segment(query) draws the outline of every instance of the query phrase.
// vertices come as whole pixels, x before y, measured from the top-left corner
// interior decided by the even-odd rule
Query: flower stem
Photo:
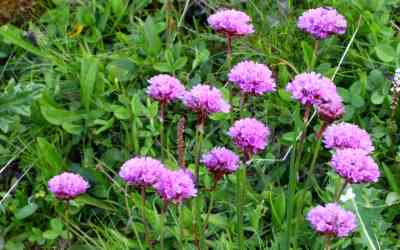
[[[226,34],[227,44],[227,59],[228,69],[230,70],[232,62],[232,36],[230,34]]]
[[[241,250],[245,249],[244,242],[244,236],[243,223],[244,225],[243,213],[244,185],[245,177],[246,173],[246,169],[244,165],[244,163],[241,168],[237,171],[236,175],[237,179],[237,219],[238,239],[238,249]]]
[[[324,246],[324,250],[331,250],[331,238],[332,240],[331,236],[327,235],[326,237],[325,235]]]
[[[63,203],[64,203],[64,212],[65,220],[68,224],[69,221],[69,217],[68,208],[69,203],[66,199]],[[66,238],[67,244],[67,250],[71,245],[71,240],[72,240],[70,236],[70,231],[68,227],[66,227],[67,235],[67,240]]]
[[[141,211],[142,219],[144,227],[145,235],[145,239],[149,248],[149,249],[153,249],[150,238],[150,235],[149,226],[146,219],[145,212],[145,188],[143,187],[141,187]]]
[[[297,175],[297,171],[295,162],[296,162],[297,145],[295,144],[294,143],[293,150],[291,156],[289,168],[289,177],[288,192],[287,199],[286,220],[286,227],[285,236],[283,244],[283,249],[290,249],[290,243],[293,233],[292,223],[292,219],[294,207],[294,202],[296,189]]]
[[[210,189],[210,202],[209,204],[207,213],[204,224],[203,229],[204,233],[206,231],[208,227],[208,223],[211,212],[213,208],[214,201],[216,188],[218,181],[218,179],[216,178],[214,178],[214,182],[213,185]]]
[[[310,70],[314,69],[316,65],[317,59],[319,52],[320,44],[320,40],[318,39],[316,40],[315,41],[313,55],[309,70]]]
[[[196,129],[196,137],[195,160],[195,175],[196,187],[198,188],[200,183],[199,174],[199,165],[203,140],[204,132],[204,117],[201,113],[199,116],[198,123]],[[200,199],[199,195],[193,199],[192,206],[192,211],[193,215],[192,224],[193,238],[196,249],[201,249],[200,245],[200,241],[202,232],[200,229]]]
[[[163,250],[164,250],[164,244],[165,222],[165,214],[168,204],[168,202],[164,201],[163,204],[161,211],[160,222],[160,249]]]
[[[164,128],[164,124],[165,108],[165,104],[166,103],[162,102],[160,104],[160,118],[159,116],[160,122],[160,138],[161,156],[162,160],[165,160],[165,141]]]
[[[184,234],[184,216],[183,212],[182,205],[177,205],[178,212],[179,216],[179,243],[180,249],[184,249],[183,247],[183,243],[185,239]]]

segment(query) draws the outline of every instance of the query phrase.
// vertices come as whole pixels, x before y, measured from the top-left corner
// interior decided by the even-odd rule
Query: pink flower
[[[345,113],[345,109],[343,104],[342,99],[338,94],[335,95],[333,94],[328,102],[320,103],[322,104],[317,105],[317,110],[320,118],[325,121],[329,123],[331,123],[336,120],[340,119],[344,114]]]
[[[154,185],[158,181],[160,177],[166,170],[162,163],[158,160],[154,159],[150,157],[135,157],[125,162],[122,166],[119,172],[119,176],[130,185],[142,187],[148,187]]]
[[[171,102],[179,98],[183,95],[185,91],[184,87],[178,79],[169,75],[164,74],[160,74],[155,76],[148,80],[150,84],[147,91],[150,97],[157,101],[167,103]]]
[[[303,73],[296,76],[294,80],[289,83],[286,87],[286,90],[291,93],[293,99],[298,100],[301,104],[306,105],[317,105],[331,100],[333,95],[337,95],[336,88],[335,84],[330,80],[320,74],[313,72],[309,73]]]
[[[161,197],[165,202],[172,202],[176,204],[180,203],[187,199],[197,196],[197,190],[195,184],[191,175],[187,171],[183,170],[173,171],[168,170],[164,171],[160,179],[154,186],[157,191]]]
[[[189,91],[184,94],[182,98],[183,104],[193,111],[204,114],[210,114],[218,112],[222,112],[226,113],[229,112],[230,106],[223,98],[221,92],[216,88],[212,86],[206,85],[199,85],[201,84],[195,86]]]
[[[243,36],[248,35],[254,32],[254,29],[249,16],[243,12],[235,10],[218,10],[214,15],[209,16],[208,21],[209,25],[216,31],[222,33],[232,36]]]
[[[346,19],[335,10],[335,9],[327,7],[319,7],[321,8],[312,9],[308,10],[299,18],[297,23],[298,27],[304,31],[310,33],[314,37],[318,39],[323,39],[327,38],[332,35],[337,34],[345,34],[347,25]]]
[[[349,183],[362,183],[377,182],[380,175],[379,168],[375,162],[364,150],[360,149],[345,149],[341,150],[337,150],[333,156],[330,163],[337,173],[342,177]]]
[[[89,187],[89,183],[83,178],[79,175],[73,173],[65,172],[61,174],[56,176],[55,176],[48,181],[48,187],[51,192],[59,199],[66,200],[73,199],[81,194],[86,192]]]
[[[315,231],[322,234],[328,235],[332,235],[338,237],[345,237],[349,235],[356,230],[357,224],[355,215],[351,212],[345,210],[338,205],[334,203],[330,203],[323,206],[318,206],[310,210],[307,215],[307,219],[310,223]]]
[[[265,125],[254,118],[245,118],[235,122],[233,126],[229,129],[228,134],[233,140],[235,145],[243,151],[245,155],[250,156],[251,154],[255,154],[265,149],[270,132],[269,128],[265,126]]]
[[[216,177],[221,177],[222,175],[231,173],[235,171],[239,168],[239,157],[235,153],[230,150],[223,147],[216,147],[206,154],[203,155],[201,161],[207,168],[211,172],[218,176]]]
[[[325,131],[323,135],[323,141],[326,148],[331,149],[345,149],[349,148],[356,149],[361,149],[369,153],[373,151],[374,149],[371,139],[368,133],[364,130],[358,127],[357,125],[348,123],[340,123],[338,124],[333,124],[328,127]]]
[[[260,95],[269,92],[275,91],[276,87],[276,83],[272,76],[272,72],[270,70],[266,65],[253,62],[254,61],[243,61],[233,67],[229,74],[229,80],[239,87],[241,91],[246,94],[256,95]]]

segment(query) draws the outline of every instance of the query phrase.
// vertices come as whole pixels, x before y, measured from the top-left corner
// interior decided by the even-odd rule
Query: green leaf
[[[93,97],[92,96],[97,76],[98,68],[98,60],[95,58],[91,56],[88,57],[83,59],[81,63],[80,84],[80,90],[82,103],[86,110],[89,110],[91,101]]]
[[[47,165],[52,167],[51,168],[55,171],[50,172],[57,173],[64,169],[64,164],[61,156],[58,152],[54,145],[48,142],[45,138],[39,137],[38,136],[37,141],[39,150],[41,155],[47,164]]]
[[[60,233],[56,231],[50,230],[48,230],[43,233],[43,237],[46,239],[53,240],[57,239],[60,235]]]
[[[391,206],[395,204],[400,203],[400,194],[399,194],[395,192],[391,192],[386,196],[385,203],[387,206]]]
[[[365,103],[363,98],[361,96],[357,95],[352,95],[351,102],[352,106],[353,106],[357,108],[359,108],[363,107]]]
[[[155,70],[160,71],[158,72],[169,73],[173,73],[173,69],[171,68],[169,64],[165,63],[155,63],[153,66]]]
[[[383,103],[385,96],[384,96],[379,92],[381,91],[374,91],[371,97],[371,102],[376,105],[379,105]]]
[[[60,233],[61,234],[63,230],[64,226],[63,222],[59,219],[58,218],[54,218],[50,220],[50,226],[52,230]]]
[[[154,22],[152,17],[148,16],[145,22],[144,27],[144,33],[146,45],[144,49],[145,49],[147,55],[151,56],[155,56],[159,54],[161,50],[162,44],[162,43],[157,30],[157,26]]]
[[[29,204],[18,210],[17,211],[15,214],[15,218],[19,220],[21,220],[30,216],[34,213],[35,213],[38,208],[38,205],[35,203],[29,203]]]
[[[105,210],[114,211],[116,210],[111,204],[110,202],[106,202],[92,197],[86,194],[78,197],[74,200],[77,204],[81,206],[88,205],[100,208]]]
[[[41,99],[40,102],[40,106],[43,117],[50,123],[54,125],[61,125],[65,123],[72,123],[78,121],[82,118],[80,114],[55,107],[45,99]]]
[[[175,71],[183,68],[186,64],[188,59],[186,58],[188,57],[180,57],[175,63],[174,65],[174,69]]]
[[[392,62],[396,57],[396,52],[394,48],[389,44],[379,44],[379,45],[375,47],[376,53],[378,57],[378,58],[384,62]]]

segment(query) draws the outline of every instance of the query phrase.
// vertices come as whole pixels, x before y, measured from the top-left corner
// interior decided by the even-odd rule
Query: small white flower
[[[345,202],[349,200],[351,200],[355,198],[355,194],[354,194],[352,189],[350,186],[346,191],[346,193],[342,195],[341,194],[340,201]]]

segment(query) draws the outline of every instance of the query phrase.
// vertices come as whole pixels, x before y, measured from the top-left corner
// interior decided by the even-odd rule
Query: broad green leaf
[[[379,44],[379,45],[375,47],[376,53],[379,59],[383,61],[384,62],[389,62],[393,61],[396,57],[396,52],[393,47],[389,44]]]
[[[310,69],[312,65],[311,66],[312,62],[313,54],[313,49],[307,42],[303,41],[302,40],[301,44],[303,51],[303,56],[305,64],[306,64],[308,69]]]
[[[49,166],[51,166],[54,171],[50,171],[54,173],[60,172],[64,167],[64,164],[61,156],[53,144],[49,143],[46,139],[42,137],[38,137],[37,140],[38,145],[40,153],[48,165]]]
[[[30,216],[35,213],[38,208],[38,205],[35,203],[29,203],[29,204],[18,210],[17,211],[15,214],[15,218],[21,220]]]
[[[374,91],[372,95],[371,96],[371,102],[376,105],[379,105],[383,103],[385,96],[384,96],[379,92],[381,91]]]
[[[157,26],[154,22],[152,17],[148,16],[144,24],[144,34],[146,43],[145,50],[147,55],[151,56],[155,56],[159,54],[161,50],[162,44],[162,43],[157,30]]]
[[[80,82],[80,90],[82,103],[86,110],[89,110],[91,101],[93,97],[92,94],[93,94],[94,86],[96,81],[98,69],[98,60],[95,58],[91,56],[84,58],[81,63]]]
[[[72,123],[81,120],[81,116],[80,114],[75,112],[69,111],[55,107],[50,103],[44,99],[41,99],[40,102],[41,111],[44,118],[50,123],[54,125],[61,125],[65,123]]]

